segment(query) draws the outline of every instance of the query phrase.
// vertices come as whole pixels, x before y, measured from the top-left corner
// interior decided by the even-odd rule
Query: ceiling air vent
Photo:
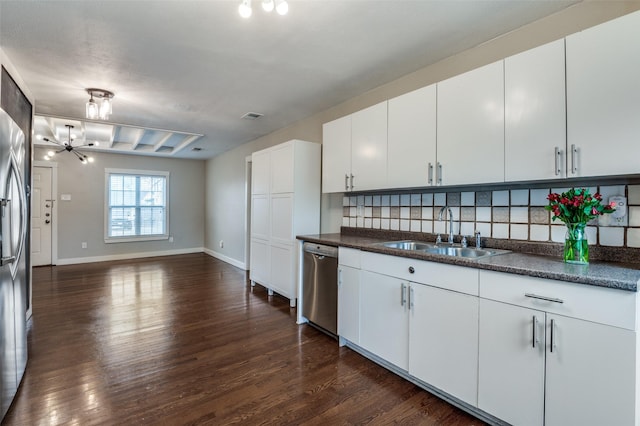
[[[255,120],[263,116],[263,114],[254,112],[248,112],[241,117],[242,119]]]

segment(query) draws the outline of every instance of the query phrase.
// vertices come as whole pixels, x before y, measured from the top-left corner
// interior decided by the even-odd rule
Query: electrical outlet
[[[82,242],[81,244],[81,248],[84,249],[86,249],[88,245],[87,246],[87,242]]]
[[[220,248],[224,248],[224,241],[222,240],[220,240],[219,245]]]
[[[174,237],[172,236],[169,237],[169,242],[172,243],[174,242]]]

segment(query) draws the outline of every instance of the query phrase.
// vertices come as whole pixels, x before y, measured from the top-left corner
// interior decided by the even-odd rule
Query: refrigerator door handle
[[[15,256],[9,256],[11,257],[6,257],[0,258],[0,266],[4,266],[15,262],[16,258]]]

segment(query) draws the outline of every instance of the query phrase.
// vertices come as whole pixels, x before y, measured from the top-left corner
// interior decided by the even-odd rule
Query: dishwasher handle
[[[337,247],[329,246],[313,243],[305,242],[303,245],[303,251],[309,253],[319,256],[333,258],[338,258],[338,251]]]

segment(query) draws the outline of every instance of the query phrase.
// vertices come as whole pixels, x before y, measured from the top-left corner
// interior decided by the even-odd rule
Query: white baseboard
[[[131,253],[114,255],[72,258],[58,259],[55,265],[66,265],[88,263],[109,261],[151,257],[175,255],[183,254],[200,253],[205,252],[205,248],[202,247],[198,248],[192,248],[160,251],[136,253]]]
[[[223,261],[241,269],[246,270],[247,270],[246,267],[245,263],[237,260],[216,252],[207,248],[204,248],[204,253],[205,253],[215,258]]]

